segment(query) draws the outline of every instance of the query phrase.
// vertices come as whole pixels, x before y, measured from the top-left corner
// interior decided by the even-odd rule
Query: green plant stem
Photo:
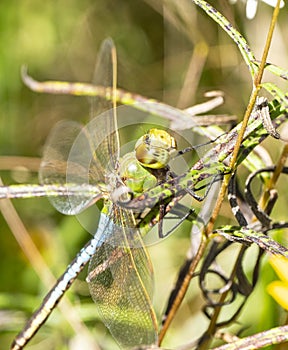
[[[159,345],[160,345],[166,332],[180,305],[185,295],[188,288],[194,272],[199,262],[205,251],[207,244],[212,236],[215,222],[219,214],[227,189],[231,174],[225,176],[219,194],[214,210],[202,236],[203,239],[196,256],[191,263],[189,270],[176,299],[159,334]],[[262,79],[266,61],[269,50],[278,13],[276,6],[267,37],[261,62],[258,70],[253,82],[253,89],[249,99],[249,102],[243,118],[242,127],[238,135],[229,166],[234,170],[237,158],[244,134],[258,94],[261,88],[260,84]],[[217,320],[222,307],[216,308],[216,309],[207,332],[209,335],[207,342],[201,344],[199,349],[203,350],[208,348],[213,335],[217,329]],[[206,4],[210,5],[203,1],[193,1],[199,6],[205,9]],[[223,301],[226,297],[226,294],[222,294]],[[238,260],[241,255],[241,250],[237,259]],[[278,11],[279,9],[280,1],[278,1]],[[208,239],[204,239],[205,236]]]
[[[279,14],[280,6],[280,0],[277,0],[277,3],[274,9],[271,21],[266,40],[262,56],[262,58],[260,63],[258,72],[255,77],[254,82],[254,86],[257,88],[261,83],[267,58],[271,44],[274,31],[277,20]]]
[[[276,22],[277,18],[279,12],[280,0],[278,0],[273,14],[268,33],[259,69],[255,77],[253,84],[253,89],[249,101],[248,105],[243,118],[243,122],[241,130],[239,132],[237,140],[233,152],[229,166],[234,169],[241,144],[250,116],[253,110],[254,105],[259,91],[261,87],[261,83],[266,62]],[[218,198],[214,210],[208,223],[206,227],[206,236],[208,237],[212,234],[214,227],[215,221],[219,214],[227,189],[231,176],[231,174],[226,175],[222,184]],[[198,347],[198,350],[204,350],[208,348],[211,342],[212,336],[216,332],[217,328],[217,319],[220,313],[221,309],[220,307],[215,309],[215,312],[211,320],[207,333],[209,334],[209,338],[203,343]],[[226,294],[221,297],[226,297]]]
[[[180,289],[177,294],[177,296],[169,313],[166,318],[162,328],[161,329],[160,334],[159,332],[158,345],[160,346],[167,331],[175,315],[185,296],[191,280],[194,274],[194,272],[196,268],[206,249],[208,242],[205,238],[206,237],[202,235],[202,240],[196,255],[191,261],[188,272],[185,277],[182,284]]]

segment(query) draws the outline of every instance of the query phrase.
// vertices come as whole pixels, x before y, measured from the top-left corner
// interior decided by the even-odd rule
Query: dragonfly
[[[104,200],[105,204],[101,213],[98,228],[92,239],[79,253],[46,297],[42,304],[13,343],[12,349],[21,349],[31,339],[48,317],[67,289],[83,268],[90,261],[88,280],[90,291],[104,322],[120,345],[126,347],[155,344],[157,340],[157,322],[152,302],[153,269],[148,255],[144,247],[142,237],[161,216],[154,212],[143,219],[143,226],[137,225],[135,210],[142,210],[168,198],[170,210],[183,194],[187,193],[187,188],[193,187],[194,191],[189,191],[196,199],[201,200],[196,194],[196,190],[207,187],[207,183],[202,186],[201,182],[210,179],[221,179],[222,175],[232,170],[222,162],[230,154],[235,142],[235,132],[231,132],[231,141],[229,134],[219,138],[219,144],[208,153],[205,159],[197,163],[187,172],[162,184],[147,192],[145,191],[157,184],[157,180],[151,170],[165,167],[176,147],[174,138],[163,130],[153,129],[136,142],[138,160],[129,158],[131,154],[124,158],[125,162],[120,163],[120,147],[116,111],[117,92],[116,87],[116,54],[113,42],[109,40],[104,42],[100,51],[96,73],[95,85],[107,87],[107,99],[93,98],[92,121],[84,128],[73,122],[63,122],[59,124],[49,138],[43,158],[40,174],[42,185],[0,187],[0,198],[24,198],[39,196],[48,196],[56,208],[62,213],[75,215],[99,200]],[[131,195],[137,197],[131,201]],[[111,314],[118,316],[112,319]],[[145,170],[147,166],[151,171]]]
[[[157,319],[152,305],[153,285],[153,268],[144,244],[143,238],[156,223],[160,223],[159,238],[163,237],[161,223],[165,213],[174,212],[179,219],[179,224],[190,216],[191,212],[180,204],[176,210],[176,202],[162,207],[156,206],[155,210],[148,210],[147,215],[124,207],[132,198],[136,198],[149,189],[175,175],[167,166],[171,159],[197,148],[193,147],[177,153],[176,139],[163,129],[153,128],[136,141],[134,152],[130,152],[120,159],[119,125],[116,110],[117,95],[119,91],[116,87],[116,50],[112,39],[106,39],[101,47],[96,66],[93,86],[102,86],[101,95],[92,97],[91,121],[84,127],[77,122],[65,121],[58,123],[52,131],[46,143],[39,173],[40,185],[13,185],[0,187],[0,198],[26,198],[47,196],[55,208],[63,214],[77,215],[100,200],[103,204],[97,230],[93,232],[93,237],[80,251],[44,299],[42,303],[12,343],[11,350],[21,349],[29,342],[49,316],[60,300],[87,263],[89,264],[87,281],[91,295],[97,306],[102,320],[121,347],[128,348],[143,345],[157,344]],[[172,114],[180,111],[171,107]],[[192,196],[199,200],[199,196],[192,192]],[[156,102],[156,106],[162,105]]]
[[[164,130],[152,129],[136,142],[135,153],[130,153],[120,160],[120,146],[116,110],[116,95],[109,99],[92,98],[91,121],[84,127],[73,121],[64,121],[57,124],[47,141],[40,169],[40,181],[43,185],[13,186],[1,187],[1,198],[27,198],[33,196],[48,196],[54,207],[61,213],[75,215],[101,200],[103,204],[97,229],[93,237],[77,255],[45,298],[41,306],[32,316],[23,329],[13,341],[11,350],[22,349],[44,323],[66,291],[84,267],[89,262],[87,281],[91,295],[97,306],[102,320],[121,347],[126,348],[157,343],[157,319],[152,305],[153,283],[153,268],[141,237],[152,227],[144,226],[137,227],[137,216],[132,210],[119,206],[117,202],[130,201],[132,192],[134,196],[157,184],[157,180],[152,171],[165,167],[176,148],[176,140]],[[106,39],[101,47],[96,66],[94,83],[116,92],[116,50],[112,39]],[[149,171],[144,168],[153,169]]]

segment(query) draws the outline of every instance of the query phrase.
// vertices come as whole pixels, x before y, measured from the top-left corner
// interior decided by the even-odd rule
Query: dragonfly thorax
[[[137,159],[142,166],[149,168],[156,169],[160,169],[165,167],[168,163],[170,161],[171,153],[176,150],[177,146],[176,141],[169,133],[163,130],[157,129],[150,129],[147,134],[143,135],[136,143],[135,148],[135,154]]]
[[[155,176],[150,173],[149,171],[142,167],[138,161],[135,156],[135,152],[130,152],[123,157],[120,162],[120,166],[119,173],[121,178],[125,185],[129,187],[132,192],[137,195],[153,187],[157,184],[157,180]]]

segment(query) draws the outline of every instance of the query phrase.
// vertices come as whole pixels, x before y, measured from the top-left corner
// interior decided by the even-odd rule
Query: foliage
[[[270,166],[261,176],[258,184],[253,186],[253,193],[258,193],[258,212],[252,214],[247,208],[251,203],[248,197],[243,198],[241,207],[247,218],[246,224],[236,224],[224,200],[230,174],[226,175],[213,212],[204,230],[200,247],[191,260],[191,247],[186,261],[186,251],[190,244],[190,228],[187,222],[168,239],[149,248],[155,269],[156,292],[154,304],[159,316],[169,298],[168,310],[174,318],[176,309],[170,308],[175,295],[169,296],[180,269],[178,283],[183,276],[199,278],[200,290],[193,280],[187,283],[188,292],[171,326],[167,320],[160,334],[164,337],[163,346],[169,348],[201,338],[198,350],[216,346],[217,338],[226,339],[230,332],[250,335],[249,342],[256,348],[287,340],[285,327],[273,328],[279,325],[280,312],[265,291],[265,287],[272,279],[272,271],[263,273],[268,268],[265,260],[260,263],[264,250],[285,254],[285,226],[287,218],[285,189],[287,185],[285,174],[285,147],[282,152],[282,142],[271,138],[264,143],[266,151],[248,163],[247,156],[253,139],[253,147],[267,137],[267,131],[261,126],[251,130],[251,135],[245,130],[260,88],[269,92],[274,100],[270,104],[271,116],[281,125],[287,109],[287,72],[279,68],[287,59],[282,41],[281,36],[270,27],[269,34],[274,37],[274,46],[269,50],[269,37],[265,43],[267,22],[279,19],[279,32],[285,33],[285,7],[280,14],[260,2],[255,21],[247,21],[241,3],[236,7],[220,1],[215,6],[229,18],[229,22],[204,1],[194,1],[205,13],[188,1],[177,2],[143,1],[92,1],[81,2],[46,4],[36,11],[36,3],[25,1],[20,3],[16,15],[13,3],[3,2],[1,12],[3,32],[0,79],[5,98],[1,107],[1,154],[7,156],[40,156],[43,143],[53,125],[60,119],[87,119],[88,105],[84,99],[69,96],[35,95],[24,87],[20,79],[20,65],[27,62],[37,79],[48,78],[53,80],[89,81],[93,70],[94,60],[99,43],[108,35],[114,38],[119,54],[119,86],[184,109],[202,98],[203,93],[207,88],[224,90],[227,102],[218,111],[241,116],[246,107],[242,124],[238,124],[239,142],[229,141],[234,155],[225,158],[225,166],[238,170],[241,186],[247,189],[242,177]],[[0,331],[1,344],[7,348],[10,341],[41,300],[51,280],[38,252],[26,235],[22,244],[26,244],[41,278],[40,282],[10,233],[25,230],[10,206],[10,228],[1,217],[1,285],[0,294],[2,327]],[[34,241],[55,275],[60,274],[89,236],[73,217],[64,217],[54,211],[45,200],[38,198],[13,202]],[[33,346],[50,349],[71,348],[96,340],[105,349],[115,346],[95,312],[82,275],[68,296],[73,305],[66,301],[62,307],[69,323],[57,310],[33,341]],[[39,164],[38,160],[8,157],[0,160],[5,183],[22,182],[37,182],[34,172]],[[267,194],[278,183],[279,198],[274,201]],[[256,333],[268,329],[267,344],[262,343]],[[264,69],[269,72],[267,81],[261,82]],[[273,229],[273,235],[283,246],[267,236]],[[250,47],[235,27],[251,42]],[[26,172],[19,171],[19,166],[25,166]],[[262,54],[254,55],[260,46]],[[259,27],[262,35],[254,35]],[[245,349],[244,341],[237,348]],[[273,219],[269,218],[274,204]],[[224,327],[224,337],[218,330]],[[269,51],[269,61],[277,64],[266,63]],[[232,288],[223,291],[230,283]],[[193,206],[200,206],[195,200]],[[270,160],[276,167],[271,168]],[[258,306],[261,302],[262,314]],[[205,313],[199,309],[200,303]],[[257,249],[250,243],[256,243]],[[235,41],[235,46],[228,36]]]

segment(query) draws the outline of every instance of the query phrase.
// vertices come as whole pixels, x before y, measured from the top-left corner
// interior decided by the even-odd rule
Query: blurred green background
[[[235,45],[217,25],[188,0],[174,1],[146,0],[69,0],[40,2],[35,0],[1,0],[0,8],[0,156],[18,156],[41,157],[44,143],[51,129],[59,119],[87,120],[89,112],[89,101],[84,97],[59,96],[34,93],[24,86],[20,74],[21,65],[27,64],[29,73],[37,80],[56,80],[90,82],[93,74],[96,55],[102,40],[110,35],[115,42],[118,54],[118,86],[126,90],[161,100],[171,105],[183,108],[204,101],[203,92],[210,90],[223,90],[227,103],[216,110],[242,117],[252,86],[248,72]],[[4,219],[0,216],[1,237],[0,246],[0,349],[7,349],[11,341],[26,319],[39,304],[48,289],[37,275],[20,248]],[[89,234],[83,230],[76,219],[59,214],[46,199],[13,200],[14,204],[26,228],[55,276],[59,276],[77,252],[89,240]],[[149,248],[155,269],[155,308],[160,317],[179,267],[183,261],[189,244],[189,225],[185,225],[161,244]],[[210,1],[244,34],[259,60],[273,9],[260,2],[256,18],[250,21],[245,18],[245,8],[242,2],[232,6],[226,0]],[[193,340],[208,325],[200,310],[201,298],[197,292],[197,284],[193,282],[181,309],[164,342],[165,348],[172,348]],[[74,349],[84,345],[86,332],[81,327],[75,333],[58,309],[31,343],[31,349]],[[104,349],[118,348],[99,318],[94,305],[91,301],[83,272],[68,295],[76,314],[86,324],[96,342]],[[248,327],[246,333],[251,333],[274,326],[280,317],[274,304],[266,294],[264,288],[273,275],[266,263],[265,272],[257,288],[258,294],[244,310],[241,318],[243,328]],[[282,67],[287,66],[287,7],[281,11],[269,59]],[[2,161],[1,175],[5,184],[20,182],[37,183],[37,172],[17,171],[17,161],[8,166]],[[224,224],[231,219],[230,209],[225,205],[222,212]],[[275,158],[280,152],[272,141],[272,153]],[[285,89],[285,84],[277,79],[277,84]],[[253,307],[253,300],[257,300],[257,313]]]

